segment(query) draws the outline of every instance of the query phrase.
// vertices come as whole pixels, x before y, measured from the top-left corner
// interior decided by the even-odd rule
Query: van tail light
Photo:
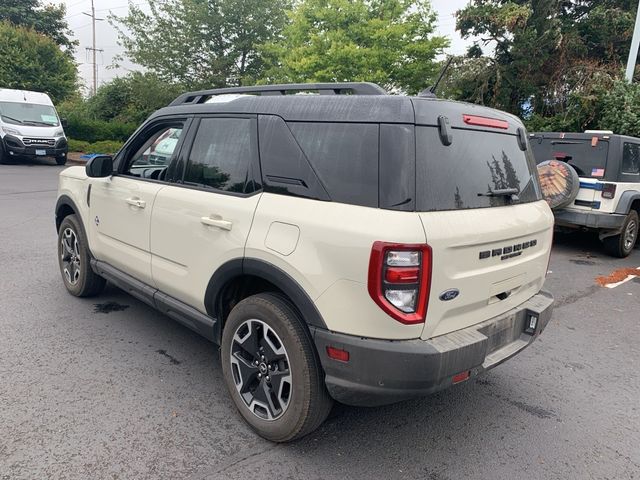
[[[400,244],[381,242],[374,242],[370,258],[368,276],[368,290],[371,297],[381,309],[396,320],[404,324],[415,324],[424,323],[426,316],[431,283],[432,261],[432,248],[425,244]]]
[[[615,197],[616,191],[616,184],[608,183],[604,183],[602,186],[602,198],[608,199],[612,199]]]

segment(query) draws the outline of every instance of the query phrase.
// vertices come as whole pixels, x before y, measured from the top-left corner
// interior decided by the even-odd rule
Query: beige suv
[[[518,118],[487,108],[429,98],[387,95],[379,86],[363,83],[262,86],[186,93],[148,118],[115,157],[95,156],[85,167],[71,167],[60,174],[56,219],[60,270],[67,289],[75,296],[98,295],[107,280],[220,345],[224,379],[241,416],[262,436],[274,441],[291,441],[316,429],[328,415],[334,399],[345,404],[376,406],[430,393],[474,377],[520,352],[542,332],[551,317],[552,297],[542,291],[552,243],[553,216],[541,194],[526,132]]]

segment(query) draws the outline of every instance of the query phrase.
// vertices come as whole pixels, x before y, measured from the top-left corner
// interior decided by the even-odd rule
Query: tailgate
[[[596,193],[599,188],[600,182],[598,180],[589,178],[580,178],[580,188],[575,199],[567,208],[576,210],[587,211],[592,211],[596,197]]]
[[[553,215],[544,201],[518,205],[457,211],[427,212],[419,214],[425,229],[427,241],[433,252],[432,284],[426,320],[422,338],[427,339],[471,326],[501,314],[523,303],[541,289],[545,279],[553,233]],[[459,295],[451,300],[440,299],[442,293],[452,289],[459,289]]]

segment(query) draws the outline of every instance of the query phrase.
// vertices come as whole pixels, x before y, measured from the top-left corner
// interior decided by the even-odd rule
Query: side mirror
[[[68,120],[65,118],[61,118],[60,121],[60,123],[63,128],[67,128],[68,124]]]
[[[105,155],[97,155],[92,158],[87,162],[86,167],[86,173],[88,177],[95,178],[103,178],[111,176],[113,172],[113,160],[111,156]]]

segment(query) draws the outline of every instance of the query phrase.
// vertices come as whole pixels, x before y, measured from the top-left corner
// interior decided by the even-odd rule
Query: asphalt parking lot
[[[640,267],[640,249],[623,261],[605,256],[595,238],[584,235],[557,236],[546,286],[557,299],[553,320],[538,342],[515,358],[478,379],[430,397],[381,408],[370,409],[336,406],[329,420],[317,431],[295,444],[274,445],[254,435],[239,418],[225,390],[215,347],[205,340],[112,286],[96,299],[77,299],[67,294],[58,273],[53,212],[58,174],[62,168],[43,162],[0,166],[0,444],[0,479],[144,479],[148,478],[353,479],[632,479],[640,475],[640,277],[611,289],[600,286],[595,279],[622,268]]]

